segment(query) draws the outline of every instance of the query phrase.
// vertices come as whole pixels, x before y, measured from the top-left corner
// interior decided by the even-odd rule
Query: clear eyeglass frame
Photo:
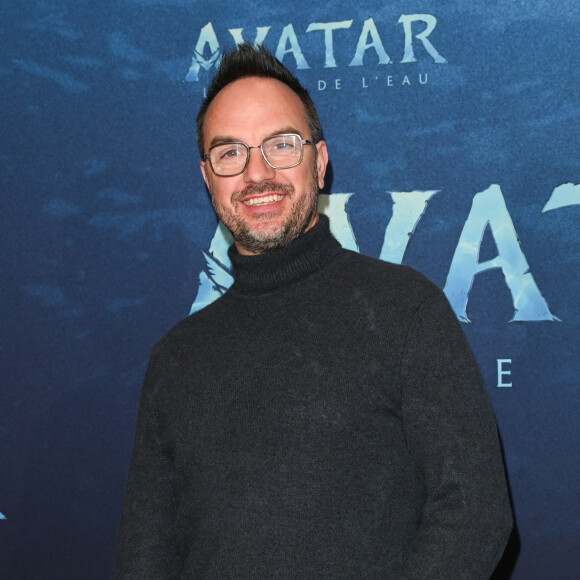
[[[232,177],[240,174],[244,172],[249,162],[250,154],[250,150],[254,148],[259,148],[265,161],[274,169],[286,169],[294,167],[301,163],[305,144],[314,145],[312,141],[306,139],[302,139],[299,134],[291,133],[281,133],[266,138],[258,145],[252,146],[240,141],[219,143],[211,147],[208,152],[202,155],[202,160],[208,160],[212,170],[217,176],[226,177]],[[232,172],[220,169],[216,159],[212,163],[212,151],[216,151],[218,147],[222,149],[229,146],[240,146],[245,149],[245,162],[242,164],[237,164],[232,167]],[[281,139],[280,143],[286,144],[286,139],[294,138],[296,144],[300,144],[299,156],[292,155],[290,163],[275,163],[270,160],[266,151],[268,148],[268,143],[275,143]]]

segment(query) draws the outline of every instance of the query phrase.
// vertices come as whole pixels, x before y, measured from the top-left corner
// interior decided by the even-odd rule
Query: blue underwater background
[[[253,42],[257,34],[305,84],[317,104],[332,161],[324,195],[350,194],[329,213],[361,252],[381,257],[388,225],[396,222],[395,192],[406,192],[398,208],[410,211],[402,261],[424,272],[444,289],[453,263],[458,267],[456,283],[468,292],[466,331],[481,366],[500,429],[518,526],[497,576],[522,580],[580,578],[579,338],[580,242],[580,10],[575,0],[461,1],[331,1],[320,5],[238,2],[233,5],[182,0],[57,1],[23,0],[2,6],[0,187],[2,272],[0,370],[0,577],[12,579],[102,579],[110,574],[142,378],[151,345],[201,298],[201,282],[217,296],[207,258],[218,227],[199,171],[193,124],[220,50],[233,48],[239,35]],[[526,301],[545,304],[549,316],[518,320]],[[407,201],[426,191],[435,191],[418,214]]]

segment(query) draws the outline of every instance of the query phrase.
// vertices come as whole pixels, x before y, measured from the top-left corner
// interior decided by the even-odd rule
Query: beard
[[[318,211],[318,199],[319,193],[317,167],[315,163],[311,181],[306,186],[307,190],[304,198],[292,206],[290,214],[283,223],[274,226],[267,224],[269,220],[277,215],[277,211],[263,213],[254,217],[250,223],[219,202],[210,190],[211,201],[218,216],[230,232],[237,246],[242,247],[251,253],[258,254],[269,252],[288,245],[302,235],[311,226]],[[282,184],[266,181],[260,184],[249,186],[242,190],[234,193],[231,197],[233,204],[251,194],[260,193],[265,193],[269,191],[282,193],[290,198],[291,202],[295,202],[295,188],[290,184]]]

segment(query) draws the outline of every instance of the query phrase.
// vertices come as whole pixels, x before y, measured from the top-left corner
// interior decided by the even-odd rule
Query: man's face
[[[230,177],[216,176],[208,161],[201,161],[201,170],[218,216],[232,233],[238,252],[242,254],[257,254],[286,245],[312,227],[318,221],[317,204],[318,189],[323,186],[327,160],[326,144],[322,140],[314,146],[305,144],[301,164],[287,169],[274,169],[267,163],[259,149],[251,149],[249,162],[243,173]],[[209,107],[204,121],[204,151],[208,152],[213,143],[229,141],[241,141],[251,146],[258,145],[267,137],[283,133],[297,133],[304,139],[312,140],[302,102],[291,89],[279,81],[267,78],[247,77],[231,83],[219,92]]]

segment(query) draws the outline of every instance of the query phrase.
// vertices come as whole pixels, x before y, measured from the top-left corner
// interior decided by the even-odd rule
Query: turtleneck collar
[[[256,255],[240,255],[233,244],[228,252],[234,270],[234,283],[229,291],[246,293],[270,291],[288,285],[305,277],[325,264],[341,247],[330,232],[328,217],[320,213],[318,222],[309,230],[299,238],[287,246],[267,253]]]

